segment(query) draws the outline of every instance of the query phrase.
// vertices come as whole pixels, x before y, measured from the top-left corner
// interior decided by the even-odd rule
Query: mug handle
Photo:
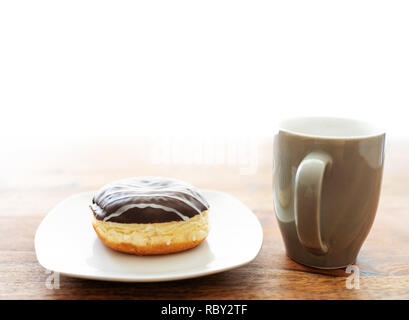
[[[298,237],[301,244],[311,252],[315,254],[323,254],[327,253],[328,249],[322,238],[321,231],[321,200],[323,179],[326,168],[331,165],[332,161],[330,156],[321,152],[312,152],[305,157],[299,166],[296,174],[295,185],[295,206],[294,211],[296,228]]]

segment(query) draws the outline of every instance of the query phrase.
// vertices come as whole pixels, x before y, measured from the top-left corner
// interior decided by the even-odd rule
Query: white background
[[[149,135],[229,135],[250,136],[271,134],[274,124],[282,118],[301,115],[327,115],[360,118],[379,123],[386,127],[390,136],[409,136],[409,1],[210,1],[55,1],[15,1],[0,1],[0,136],[38,136]]]

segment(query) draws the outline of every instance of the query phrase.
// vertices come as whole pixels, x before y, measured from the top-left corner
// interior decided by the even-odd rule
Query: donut
[[[208,213],[209,207],[208,203],[195,187],[185,182],[173,179],[158,177],[137,177],[117,181],[104,186],[94,195],[90,206],[92,213],[92,225],[97,235],[105,245],[117,251],[138,255],[156,255],[173,253],[183,251],[197,246],[207,238],[209,230]]]

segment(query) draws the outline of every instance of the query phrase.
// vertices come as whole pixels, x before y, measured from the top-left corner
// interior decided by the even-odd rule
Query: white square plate
[[[92,213],[89,208],[94,192],[81,193],[70,197],[59,204],[46,216],[38,228],[35,237],[35,248],[38,261],[45,268],[71,277],[110,281],[137,282],[151,282],[176,280],[203,276],[233,269],[248,263],[256,257],[261,247],[263,239],[262,227],[252,211],[236,199],[226,193],[210,190],[201,190],[202,194],[208,201],[210,205],[209,216],[211,229],[208,238],[199,246],[190,250],[175,254],[156,256],[136,256],[117,252],[107,247],[100,241],[92,227],[91,222]]]

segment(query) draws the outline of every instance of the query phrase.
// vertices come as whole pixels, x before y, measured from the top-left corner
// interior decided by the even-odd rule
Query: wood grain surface
[[[357,264],[360,270],[360,289],[346,289],[346,280],[349,275],[342,269],[327,271],[308,268],[296,263],[287,257],[274,215],[272,195],[272,141],[268,139],[226,139],[214,138],[184,141],[180,139],[106,137],[57,139],[15,138],[2,142],[0,184],[0,299],[409,299],[409,141],[388,141],[382,194],[376,220],[358,258]],[[41,221],[52,208],[62,200],[75,193],[97,189],[104,184],[116,179],[139,175],[162,175],[186,180],[201,188],[210,188],[226,191],[239,199],[254,211],[263,226],[264,242],[258,257],[248,265],[226,272],[197,279],[160,283],[116,283],[82,280],[61,276],[59,289],[47,289],[46,284],[48,274],[37,262],[33,241],[36,230]]]

